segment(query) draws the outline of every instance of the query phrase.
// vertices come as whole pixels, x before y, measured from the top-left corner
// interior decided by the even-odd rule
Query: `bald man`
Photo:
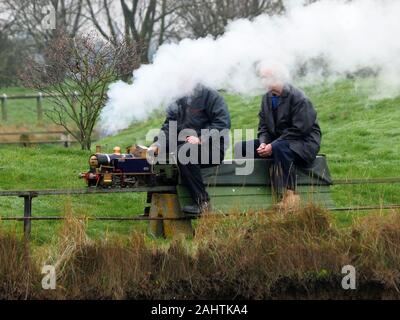
[[[281,200],[277,205],[281,208],[290,208],[297,207],[300,203],[300,198],[296,192],[296,166],[308,166],[315,160],[320,148],[322,134],[317,119],[317,114],[311,102],[303,92],[288,83],[289,76],[283,67],[271,66],[260,66],[259,72],[263,85],[267,92],[263,97],[259,117],[258,139],[254,141],[244,142],[241,150],[245,150],[248,143],[254,145],[254,158],[271,158],[274,163],[271,175],[272,187]],[[247,157],[242,151],[241,157]]]

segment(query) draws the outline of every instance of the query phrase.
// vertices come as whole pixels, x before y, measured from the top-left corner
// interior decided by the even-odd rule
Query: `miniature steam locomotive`
[[[121,154],[121,150],[119,147],[115,147],[112,154],[104,154],[98,149],[96,154],[91,155],[89,161],[90,171],[79,174],[81,178],[85,179],[89,187],[102,187],[100,188],[117,187],[126,188],[144,186],[151,186],[155,184],[156,180],[156,173],[154,169],[154,165],[149,163],[147,159],[146,148],[135,146],[132,148],[128,148],[126,154]]]

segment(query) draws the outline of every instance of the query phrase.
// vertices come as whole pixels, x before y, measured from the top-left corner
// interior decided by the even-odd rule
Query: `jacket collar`
[[[281,96],[279,97],[285,98],[289,96],[291,89],[291,85],[289,84],[284,84]],[[270,90],[267,94],[268,97],[272,97],[272,93]]]
[[[276,133],[276,125],[274,119],[272,115],[272,106],[270,102],[270,98],[272,97],[272,92],[268,92],[267,95],[267,102],[266,100],[267,107],[270,112],[268,112],[268,116],[266,120],[267,124],[271,131],[272,132]],[[284,103],[283,99],[286,99],[289,95],[291,91],[291,85],[289,84],[285,84],[282,91],[281,98],[278,105],[277,114],[277,123],[280,123],[283,113],[283,109],[278,107]]]

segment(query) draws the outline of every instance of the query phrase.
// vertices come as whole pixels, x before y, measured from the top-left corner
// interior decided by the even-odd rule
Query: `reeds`
[[[6,233],[2,232],[0,234],[0,299],[25,299],[34,298],[35,294],[34,294],[36,286],[40,285],[40,270],[32,260],[30,255],[29,244],[24,239],[20,239],[16,234],[16,232],[10,232]]]
[[[86,223],[69,216],[59,236],[58,244],[53,248],[45,262],[38,255],[33,262],[24,243],[11,234],[0,236],[0,292],[2,298],[112,299],[258,299],[283,298],[399,298],[400,274],[400,219],[399,212],[384,214],[377,213],[357,220],[352,226],[346,229],[337,227],[329,213],[312,205],[308,205],[301,209],[284,214],[278,212],[264,213],[235,214],[222,218],[211,215],[205,216],[198,222],[194,239],[189,241],[179,237],[162,245],[158,242],[150,241],[145,234],[134,232],[129,238],[116,236],[96,241],[88,239],[85,231]],[[39,268],[44,263],[55,264],[57,272],[57,289],[51,292],[41,291]],[[342,267],[349,264],[353,265],[357,272],[357,290],[349,293],[341,287]]]

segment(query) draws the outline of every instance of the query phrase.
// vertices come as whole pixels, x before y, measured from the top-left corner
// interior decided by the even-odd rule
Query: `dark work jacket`
[[[272,93],[270,92],[263,97],[261,108],[259,115],[259,128],[258,137],[261,143],[272,144],[276,141],[287,140],[291,149],[307,163],[314,161],[320,149],[321,139],[322,134],[317,119],[317,114],[312,104],[302,91],[290,85],[285,85],[278,106],[276,124],[274,120],[271,102]]]
[[[225,129],[230,129],[231,125],[230,116],[227,106],[222,96],[217,91],[201,86],[194,91],[193,96],[181,98],[167,108],[167,117],[161,129],[164,133],[168,144],[169,128],[170,121],[177,121],[177,134],[184,129],[191,129],[196,131],[198,137],[200,137],[204,143],[208,142],[213,133],[206,136],[201,136],[201,129],[217,130],[219,132]],[[154,139],[157,141],[158,137]]]

